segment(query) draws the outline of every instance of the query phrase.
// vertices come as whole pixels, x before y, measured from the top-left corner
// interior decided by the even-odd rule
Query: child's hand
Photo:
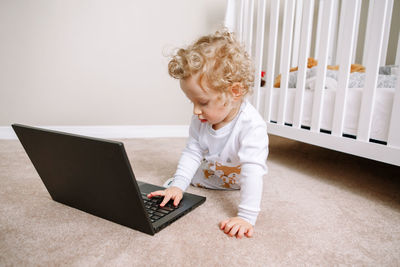
[[[224,231],[224,233],[232,237],[236,235],[236,238],[242,238],[244,235],[250,238],[251,237],[253,236],[254,230],[253,226],[250,223],[243,219],[239,217],[234,217],[228,219],[221,222],[220,223],[220,229]]]
[[[160,205],[162,207],[164,207],[167,202],[171,199],[174,200],[174,203],[173,203],[175,207],[178,206],[178,205],[181,200],[183,196],[183,192],[180,188],[173,186],[170,187],[164,190],[161,190],[153,192],[152,192],[146,196],[149,198],[151,198],[155,196],[164,196],[164,198]]]

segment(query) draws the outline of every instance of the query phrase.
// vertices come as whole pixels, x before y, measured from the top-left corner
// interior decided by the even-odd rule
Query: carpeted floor
[[[0,266],[56,266],[60,265],[77,266],[105,265],[110,266],[217,266],[329,266],[345,265],[380,266],[400,266],[400,167],[393,166],[277,137],[270,136],[269,174],[265,176],[262,209],[256,225],[254,238],[241,240],[228,237],[218,229],[218,222],[235,214],[240,192],[222,192],[190,187],[188,191],[206,196],[207,200],[203,205],[166,228],[153,237],[85,213],[52,201],[43,184],[18,141],[0,141]],[[160,185],[174,173],[185,139],[131,139],[123,140],[137,179]]]

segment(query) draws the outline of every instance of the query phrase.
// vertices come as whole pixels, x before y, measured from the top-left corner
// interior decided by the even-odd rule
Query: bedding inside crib
[[[380,66],[379,73],[377,83],[377,88],[395,88],[397,79],[397,75],[399,67],[392,65],[390,66]],[[349,75],[348,88],[363,88],[365,84],[365,72],[354,72]],[[338,80],[338,71],[329,69],[326,72],[325,89],[336,89]],[[317,66],[307,69],[306,78],[305,89],[315,90],[315,85],[317,73]],[[298,71],[294,71],[289,73],[288,86],[290,88],[295,88],[297,84],[297,79]]]
[[[390,123],[391,112],[391,108],[393,104],[394,88],[378,88],[376,92],[370,138],[379,142],[386,143],[388,136],[388,131]],[[353,137],[357,136],[358,120],[363,88],[348,88],[346,103],[346,107],[343,130],[344,136]],[[321,120],[321,131],[331,132],[332,128],[333,114],[335,101],[336,89],[326,89],[324,93],[323,110]],[[305,90],[304,95],[302,122],[302,127],[306,128],[311,126],[313,98],[314,94],[314,90]],[[285,123],[289,125],[293,123],[293,116],[296,88],[288,88],[285,117]],[[279,98],[280,88],[273,88],[271,106],[271,121],[277,121],[278,113]],[[265,94],[264,89],[261,94]]]

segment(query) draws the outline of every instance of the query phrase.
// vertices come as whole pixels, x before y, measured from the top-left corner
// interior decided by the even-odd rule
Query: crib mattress
[[[370,138],[376,140],[386,142],[388,138],[388,132],[390,123],[391,111],[394,95],[394,88],[377,88],[376,93],[371,127]],[[361,104],[363,88],[348,88],[346,102],[346,110],[344,122],[343,133],[352,136],[357,136],[358,121]],[[333,116],[336,92],[336,89],[325,89],[323,105],[323,110],[321,120],[321,129],[331,132],[332,128]],[[305,90],[303,105],[302,126],[311,127],[312,109],[314,90]],[[285,123],[292,124],[293,122],[293,114],[295,99],[296,88],[289,88],[287,95],[287,102],[285,119]],[[273,88],[271,110],[271,115],[270,119],[277,122],[279,101],[279,96],[280,88]]]

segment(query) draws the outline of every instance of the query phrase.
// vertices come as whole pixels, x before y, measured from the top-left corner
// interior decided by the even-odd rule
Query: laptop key
[[[160,217],[162,217],[166,215],[166,214],[158,212],[157,210],[155,213],[154,211],[154,215],[156,215]]]
[[[170,212],[174,210],[173,208],[166,206],[162,207],[160,207],[160,209],[165,210]]]
[[[170,213],[171,212],[163,209],[159,209],[156,211],[164,214],[165,214],[165,215]]]

